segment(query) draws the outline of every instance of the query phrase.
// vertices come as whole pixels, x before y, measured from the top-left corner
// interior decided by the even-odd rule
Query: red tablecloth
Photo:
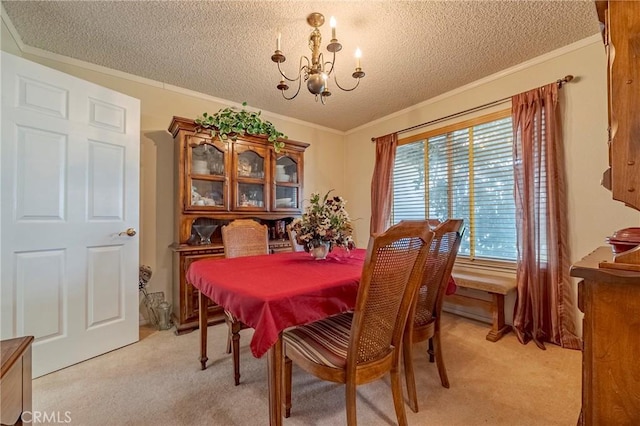
[[[212,300],[232,313],[244,323],[255,329],[250,345],[254,357],[261,357],[277,340],[280,332],[289,327],[309,323],[351,309],[355,306],[358,286],[366,253],[365,249],[355,249],[346,257],[331,253],[326,260],[315,260],[306,252],[289,252],[267,255],[222,259],[207,259],[192,263],[187,272],[187,280]]]

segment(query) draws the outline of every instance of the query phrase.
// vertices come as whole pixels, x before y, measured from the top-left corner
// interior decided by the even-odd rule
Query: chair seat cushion
[[[318,364],[334,368],[343,369],[346,364],[347,350],[349,342],[353,313],[348,312],[291,329],[282,334],[287,350],[295,350],[309,359]]]

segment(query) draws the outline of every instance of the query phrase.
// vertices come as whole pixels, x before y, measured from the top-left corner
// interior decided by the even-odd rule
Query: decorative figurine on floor
[[[152,268],[146,265],[141,265],[139,269],[139,290],[144,292],[145,296],[147,295],[146,288],[146,286],[148,283],[152,275]]]
[[[154,326],[158,325],[159,321],[152,302],[152,299],[146,289],[146,287],[152,275],[152,270],[150,266],[144,265],[139,266],[139,291],[143,292],[144,299],[144,303],[147,308],[149,315],[148,319]]]

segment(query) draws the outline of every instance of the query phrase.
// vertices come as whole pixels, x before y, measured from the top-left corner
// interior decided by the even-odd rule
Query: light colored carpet
[[[37,379],[33,381],[33,409],[50,413],[68,411],[73,425],[267,425],[268,421],[266,358],[254,359],[248,347],[252,330],[243,330],[241,342],[241,385],[233,386],[231,355],[224,353],[226,325],[209,327],[208,368],[200,371],[198,331],[177,337],[172,331],[153,332],[137,343]],[[575,425],[580,411],[581,395],[581,352],[549,345],[544,352],[532,344],[522,346],[511,332],[496,344],[485,340],[488,325],[445,313],[443,320],[443,347],[451,388],[447,390],[440,385],[436,365],[427,362],[425,343],[418,344],[416,350],[417,384],[420,412],[415,414],[406,406],[409,425]],[[341,425],[346,423],[343,386],[317,380],[294,366],[292,414],[283,425]],[[358,387],[358,420],[360,425],[395,425],[396,421],[388,378]]]

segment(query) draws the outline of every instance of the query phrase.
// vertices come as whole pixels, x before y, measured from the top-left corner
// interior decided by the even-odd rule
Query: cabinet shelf
[[[225,179],[225,177],[220,175],[200,174],[192,174],[190,175],[191,179],[206,180],[215,181],[219,181],[223,182]]]
[[[264,179],[258,178],[242,177],[238,177],[236,180],[236,182],[241,183],[247,183],[260,184],[264,184],[266,181]]]

